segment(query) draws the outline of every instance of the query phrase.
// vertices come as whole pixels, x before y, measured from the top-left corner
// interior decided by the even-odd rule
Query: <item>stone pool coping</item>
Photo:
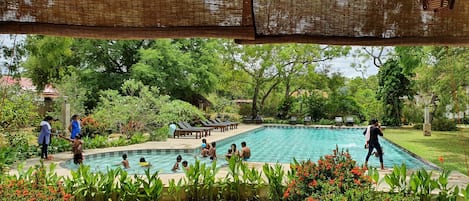
[[[95,149],[85,149],[84,153],[85,157],[92,155],[110,152],[115,152],[131,150],[138,150],[153,149],[166,150],[179,149],[191,151],[200,148],[201,139],[195,139],[195,136],[183,136],[179,138],[168,138],[167,141],[157,142],[156,141],[119,147],[114,147]],[[263,127],[287,127],[310,128],[331,128],[331,126],[313,125],[288,125],[266,124],[259,125],[245,124],[240,124],[237,129],[234,129],[223,132],[216,130],[212,132],[211,136],[206,137],[208,142],[216,141],[216,142],[250,131],[262,128]],[[61,166],[60,164],[72,158],[72,154],[69,152],[61,152],[53,155],[54,159],[50,161],[43,161],[47,165],[52,163],[56,164],[55,172],[60,176],[70,176],[71,171]],[[469,184],[469,177],[459,172],[454,171],[450,174],[449,181],[449,185],[457,185],[461,188]],[[184,173],[174,173],[172,174],[160,174],[159,176],[165,185],[167,185],[171,179],[178,180],[185,177]],[[25,169],[40,163],[40,159],[38,157],[29,159],[24,162],[24,167]],[[248,165],[262,171],[263,162],[248,162]],[[364,129],[364,126],[332,126],[332,128],[349,129]],[[226,167],[221,169],[216,176],[223,179],[228,172]],[[379,170],[381,178],[386,174],[390,174],[393,168],[387,168],[384,170]],[[385,182],[381,182],[378,186],[378,189],[385,190],[389,190],[389,186]],[[290,168],[288,164],[282,164],[284,170],[288,170]],[[9,173],[17,174],[17,169],[12,169]]]

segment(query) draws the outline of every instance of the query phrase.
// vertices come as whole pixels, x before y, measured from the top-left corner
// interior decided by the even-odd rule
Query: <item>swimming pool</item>
[[[363,129],[338,129],[285,126],[267,126],[262,128],[234,136],[217,142],[217,153],[218,157],[217,166],[222,166],[226,163],[224,156],[232,143],[237,145],[238,151],[241,147],[241,142],[245,141],[251,149],[252,155],[249,161],[253,162],[288,163],[292,162],[294,157],[298,161],[310,159],[314,161],[327,154],[331,154],[336,145],[341,149],[348,150],[354,160],[361,164],[364,162],[367,151],[364,147],[364,136],[362,135]],[[85,164],[91,166],[92,171],[105,171],[109,168],[115,168],[114,164],[118,164],[122,159],[122,154],[126,152],[131,167],[128,172],[134,174],[142,174],[146,169],[138,165],[140,157],[143,157],[152,164],[151,170],[163,173],[173,173],[171,169],[176,160],[177,155],[180,155],[191,164],[195,161],[194,156],[198,156],[200,149],[187,149],[185,150],[137,150],[103,153],[90,155],[85,157]],[[414,169],[422,168],[429,169],[434,169],[432,166],[418,159],[384,139],[380,137],[380,142],[383,148],[384,154],[384,161],[385,167],[393,167],[395,164],[399,165],[404,162],[409,168]],[[368,164],[376,167],[380,166],[378,158],[371,156]],[[72,170],[78,167],[70,160],[61,165]],[[210,164],[210,159],[198,157],[198,159],[205,163]]]

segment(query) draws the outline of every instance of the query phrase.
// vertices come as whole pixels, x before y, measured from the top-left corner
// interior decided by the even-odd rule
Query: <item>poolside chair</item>
[[[201,121],[202,125],[205,127],[213,127],[215,129],[220,129],[221,132],[225,132],[223,131],[228,130],[228,125],[224,124],[213,123],[206,121]]]
[[[202,137],[203,132],[205,135],[205,130],[201,129],[196,129],[188,128],[181,122],[177,123],[177,124],[180,128],[175,130],[175,136],[177,132],[178,136],[178,138],[181,134],[184,135],[184,136],[188,134],[192,135],[194,132],[195,134],[196,139],[200,136],[201,139]]]
[[[297,117],[296,116],[292,116],[289,121],[289,124],[294,125],[297,123]]]
[[[215,121],[219,123],[224,123],[229,125],[231,129],[236,129],[239,124],[239,122],[232,122],[228,120],[224,121],[223,121],[218,118],[216,118]]]
[[[353,116],[346,116],[345,125],[348,126],[353,126],[354,124],[354,120]]]
[[[200,129],[204,131],[205,137],[209,136],[211,135],[211,131],[215,129],[212,127],[193,127],[190,123],[186,122],[182,122],[183,125],[188,129]]]
[[[304,125],[310,125],[312,121],[311,116],[306,116],[304,119]]]
[[[343,123],[343,118],[341,116],[337,116],[336,118],[335,116],[335,125],[337,126],[341,126]]]

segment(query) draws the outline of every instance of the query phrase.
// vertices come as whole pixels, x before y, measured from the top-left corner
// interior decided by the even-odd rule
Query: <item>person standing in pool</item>
[[[124,153],[122,156],[123,161],[122,159],[121,163],[125,169],[131,168],[130,167],[129,163],[127,159],[127,154]]]
[[[251,155],[251,151],[249,147],[247,147],[246,143],[244,140],[241,144],[241,148],[242,146],[240,156],[243,160],[245,160],[249,159]]]
[[[79,165],[83,163],[84,159],[83,152],[83,143],[81,140],[81,135],[77,134],[73,140],[71,140],[73,144],[72,145],[72,152],[74,156],[73,159],[75,164]]]
[[[367,166],[369,158],[374,150],[375,148],[379,157],[381,169],[384,169],[383,158],[383,152],[380,144],[378,139],[378,135],[381,136],[383,136],[384,135],[382,131],[381,127],[376,119],[373,119],[371,122],[372,126],[370,128],[370,137],[368,145],[368,153],[366,157],[365,164],[365,166]]]
[[[209,150],[208,155],[209,155],[211,160],[215,160],[217,159],[216,152],[216,142],[212,142],[211,145],[210,149]]]
[[[176,159],[176,162],[173,166],[172,171],[176,171],[180,169],[179,164],[182,160],[182,156],[180,155],[178,155]]]

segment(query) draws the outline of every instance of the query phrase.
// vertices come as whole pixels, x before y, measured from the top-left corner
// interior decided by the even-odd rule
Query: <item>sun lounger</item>
[[[304,119],[304,124],[306,125],[310,125],[312,121],[311,116],[306,116]]]
[[[335,117],[335,122],[336,126],[341,126],[343,123],[343,118],[339,116],[337,117]]]
[[[200,133],[200,137],[202,137],[202,133],[204,136],[208,136],[210,133],[210,129],[206,128],[193,127],[189,124],[185,122],[179,122],[178,125],[180,127],[183,129],[192,130],[190,131],[198,132]],[[197,136],[196,137],[197,139]]]
[[[218,123],[223,123],[228,124],[231,129],[236,129],[239,124],[239,122],[232,122],[228,120],[229,121],[222,121],[218,118],[217,118],[214,120]]]
[[[354,120],[353,116],[347,116],[345,122],[346,126],[353,126],[354,124]]]
[[[292,116],[289,121],[289,124],[294,125],[297,123],[297,117],[293,116]]]
[[[174,133],[173,136],[173,138],[189,135],[192,135],[194,132],[197,140],[199,134],[201,137],[201,131],[196,131],[189,129],[185,129],[177,128]]]
[[[211,127],[216,129],[220,129],[221,132],[225,132],[223,131],[228,130],[228,126],[230,125],[224,124],[213,123],[211,122],[205,121],[201,121],[202,125],[205,127]]]
[[[194,127],[187,122],[182,122],[183,125],[188,129],[200,129],[204,131],[205,132],[205,136],[209,135],[208,136],[212,135],[211,134],[211,131],[215,129],[212,127]]]

